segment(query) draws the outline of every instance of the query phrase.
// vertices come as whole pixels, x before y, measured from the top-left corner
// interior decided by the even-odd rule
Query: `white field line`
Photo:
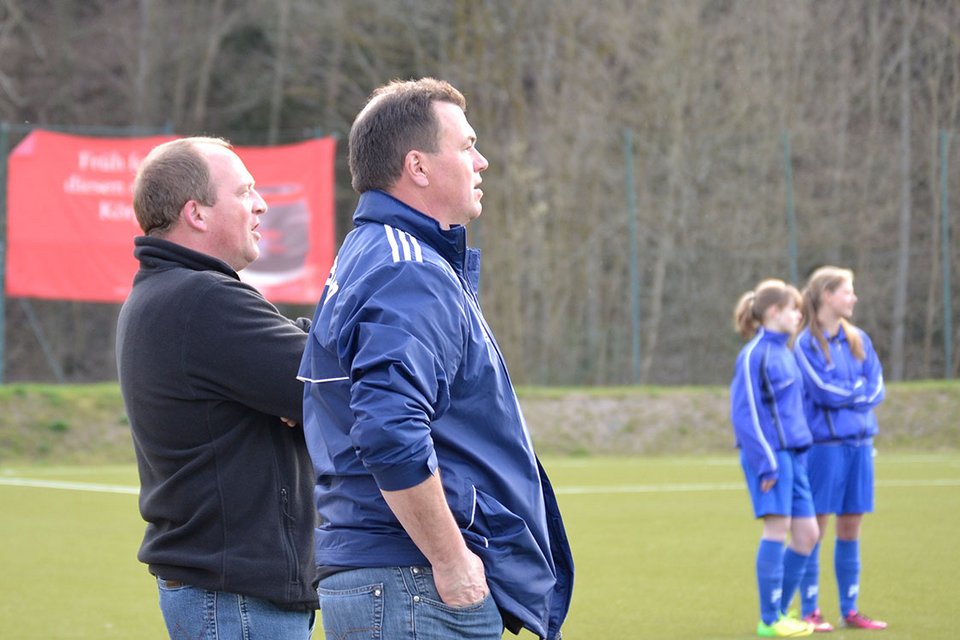
[[[0,477],[0,486],[9,486],[82,491],[100,493],[107,493],[139,495],[139,487],[126,485],[117,485],[80,482],[41,480],[37,479],[10,477]]]
[[[556,487],[555,492],[559,495],[593,495],[700,492],[743,490],[744,486],[742,482],[728,483],[690,483],[668,484],[632,485],[564,486]],[[0,477],[0,486],[9,486],[134,495],[139,495],[139,488],[135,486],[63,481],[57,481],[10,477]],[[877,480],[876,486],[885,488],[918,487],[927,487],[931,488],[960,486],[960,479],[928,479],[926,480]]]
[[[652,493],[693,492],[741,490],[745,488],[742,482],[735,483],[691,483],[669,484],[631,485],[565,486],[555,487],[555,492],[559,495],[593,494]]]
[[[557,495],[588,495],[654,493],[702,492],[718,491],[745,490],[744,482],[732,482],[730,483],[691,483],[669,484],[631,485],[564,486],[554,488]],[[955,487],[960,486],[960,478],[955,479],[895,480],[876,480],[876,487],[890,488],[911,487]]]

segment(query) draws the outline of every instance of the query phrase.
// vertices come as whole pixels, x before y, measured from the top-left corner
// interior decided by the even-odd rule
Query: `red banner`
[[[133,238],[141,233],[132,210],[132,185],[139,163],[154,146],[173,137],[119,138],[82,137],[35,130],[12,151],[9,160],[7,238],[6,293],[10,296],[102,302],[123,302],[129,291],[138,265],[133,256]],[[258,287],[272,302],[316,304],[334,257],[334,139],[326,138],[275,147],[235,147],[269,207],[261,222],[261,257],[240,273],[242,279]]]

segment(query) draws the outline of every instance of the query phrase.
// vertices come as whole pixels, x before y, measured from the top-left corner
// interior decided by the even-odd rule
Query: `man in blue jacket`
[[[343,637],[358,630],[385,638],[501,638],[504,626],[517,633],[523,626],[541,638],[556,639],[570,604],[573,576],[572,559],[552,488],[537,459],[501,353],[478,304],[479,252],[466,246],[466,224],[481,215],[481,174],[489,164],[476,148],[476,134],[466,119],[464,96],[448,83],[427,78],[391,83],[376,90],[353,124],[349,138],[349,157],[354,189],[361,194],[354,218],[355,227],[341,247],[315,316],[299,373],[305,383],[304,430],[316,474],[316,502],[321,522],[315,535],[321,610],[326,637]]]

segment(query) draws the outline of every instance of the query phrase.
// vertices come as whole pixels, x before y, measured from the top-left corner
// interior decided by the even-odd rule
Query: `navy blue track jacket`
[[[492,594],[500,609],[542,638],[556,638],[569,606],[574,567],[554,493],[537,459],[501,353],[478,304],[479,252],[466,247],[466,231],[462,226],[443,231],[436,221],[379,190],[362,194],[354,218],[355,227],[342,245],[314,319],[299,374],[305,383],[304,429],[317,477],[316,502],[322,522],[317,531],[316,558],[320,566],[363,567],[422,565],[428,563],[387,506],[379,490],[400,490],[415,486],[439,469],[447,501],[470,549],[482,558]]]

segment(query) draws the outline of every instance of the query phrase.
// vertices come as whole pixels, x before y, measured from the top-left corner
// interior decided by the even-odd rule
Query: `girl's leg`
[[[818,603],[819,589],[819,558],[820,544],[829,521],[829,514],[822,514],[817,516],[817,521],[819,534],[817,544],[814,545],[804,569],[804,573],[800,583],[801,617],[805,617],[814,613],[819,607]]]
[[[853,612],[857,611],[857,597],[859,593],[859,581],[861,568],[859,538],[863,514],[844,514],[836,516],[837,538],[835,552],[835,569],[839,595],[840,612],[843,617]]]
[[[763,518],[763,532],[756,558],[756,571],[758,586],[761,619],[764,624],[771,625],[779,619],[781,610],[784,550],[786,537],[790,524],[790,517],[768,515]]]
[[[791,522],[791,541],[784,554],[784,560],[781,607],[782,612],[786,613],[795,592],[802,578],[812,550],[816,546],[819,533],[815,517],[794,517]]]

